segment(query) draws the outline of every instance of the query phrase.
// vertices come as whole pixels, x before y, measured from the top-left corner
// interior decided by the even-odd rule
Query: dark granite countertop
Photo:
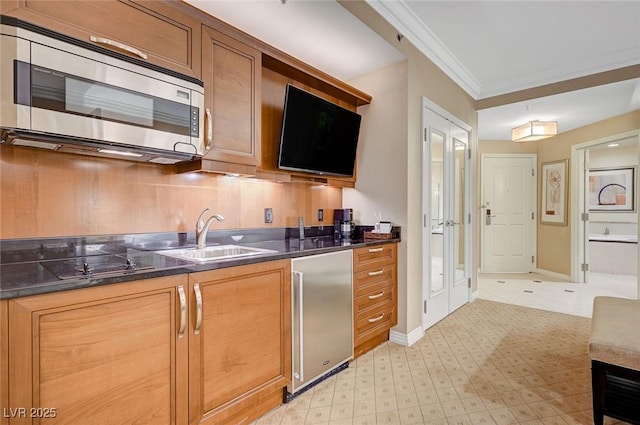
[[[362,236],[364,230],[370,230],[371,226],[358,226],[351,240],[334,239],[332,226],[319,226],[305,229],[305,239],[300,241],[297,228],[210,231],[207,238],[207,246],[232,244],[271,250],[275,252],[199,264],[157,253],[167,249],[195,247],[195,236],[193,232],[140,234],[9,240],[0,241],[0,299],[6,299],[151,278],[204,271],[274,260],[299,257],[392,242],[400,242],[400,228],[393,228],[395,239],[385,240],[365,240]]]

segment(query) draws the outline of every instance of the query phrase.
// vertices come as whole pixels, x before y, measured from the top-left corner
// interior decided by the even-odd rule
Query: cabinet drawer
[[[354,250],[354,271],[358,272],[372,268],[377,268],[383,265],[397,262],[396,261],[396,243],[390,244],[376,245],[360,248]]]
[[[366,314],[363,315],[355,321],[354,330],[354,345],[357,346],[379,333],[387,330],[396,324],[397,320],[397,313],[394,299],[379,305],[378,307],[368,310]]]
[[[395,285],[396,275],[396,264],[394,263],[382,265],[378,268],[374,268],[359,272],[354,274],[354,298],[369,292],[372,285],[377,285],[381,283],[388,285]]]
[[[381,304],[391,302],[395,304],[396,295],[395,294],[395,286],[384,282],[379,282],[370,286],[366,294],[360,295],[354,299],[354,316],[356,322],[361,319],[369,316],[370,314],[368,310]]]

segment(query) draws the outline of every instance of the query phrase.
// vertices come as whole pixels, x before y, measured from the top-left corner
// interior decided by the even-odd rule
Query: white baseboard
[[[419,340],[424,336],[424,333],[420,326],[407,334],[392,330],[390,332],[389,341],[405,346],[410,346]]]
[[[571,276],[558,273],[538,268],[537,267],[536,272],[537,273],[542,274],[548,276],[565,281],[570,282],[571,282]]]
[[[470,297],[470,302],[471,302],[475,301],[478,297],[478,291],[476,290],[477,291],[472,291]]]

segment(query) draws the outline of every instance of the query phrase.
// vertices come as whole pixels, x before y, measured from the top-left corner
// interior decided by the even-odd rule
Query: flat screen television
[[[286,89],[281,135],[278,158],[278,169],[308,172],[321,175],[346,176],[353,176],[361,118],[359,114],[323,99],[313,94],[289,84]]]

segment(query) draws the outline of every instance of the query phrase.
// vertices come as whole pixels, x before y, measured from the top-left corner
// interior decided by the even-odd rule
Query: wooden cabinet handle
[[[384,295],[384,291],[381,291],[380,293],[373,295],[368,296],[368,299],[371,300],[379,298],[383,296]]]
[[[384,250],[383,246],[382,248],[371,248],[367,251],[370,253],[373,253],[385,251]]]
[[[205,108],[206,125],[206,129],[205,148],[207,150],[211,149],[213,133],[213,131],[212,114],[210,108]]]
[[[196,321],[194,329],[194,334],[197,335],[200,333],[200,329],[202,324],[203,308],[202,295],[200,289],[199,284],[195,283],[194,286],[194,291],[196,302]]]
[[[135,55],[145,60],[148,60],[148,55],[137,49],[120,42],[116,41],[106,38],[102,37],[90,36],[90,41],[94,42],[94,43],[107,45],[127,52]]]
[[[383,274],[384,273],[384,269],[381,269],[381,270],[373,272],[369,272],[368,275],[369,276],[378,276]]]
[[[178,334],[178,338],[183,338],[187,323],[186,295],[185,294],[184,288],[181,284],[178,288],[178,292],[180,304],[180,322]]]
[[[373,323],[382,320],[384,317],[384,313],[381,313],[380,316],[376,317],[377,318],[368,319],[369,324],[370,323]]]

